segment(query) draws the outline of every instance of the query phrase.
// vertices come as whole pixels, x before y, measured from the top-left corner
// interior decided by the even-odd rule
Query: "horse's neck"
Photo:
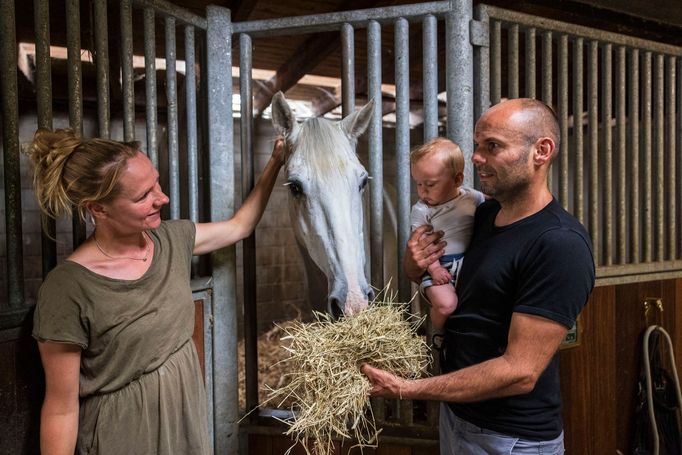
[[[302,256],[304,264],[307,282],[308,298],[308,302],[313,310],[321,312],[327,312],[328,284],[325,274],[319,269],[310,256],[306,247],[297,241],[298,246]]]

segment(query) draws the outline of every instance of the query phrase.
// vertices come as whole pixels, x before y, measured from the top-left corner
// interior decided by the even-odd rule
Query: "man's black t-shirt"
[[[490,200],[479,206],[476,215],[473,237],[463,263],[458,282],[459,306],[446,322],[446,351],[445,372],[453,371],[500,356],[505,352],[512,313],[516,312],[544,317],[571,328],[594,286],[595,273],[590,241],[585,228],[554,200],[539,212],[507,226],[495,227],[494,220],[501,207],[497,201]],[[512,436],[533,440],[550,440],[559,436],[562,428],[558,359],[556,354],[529,394],[487,400],[473,403],[450,403],[450,407],[456,415],[478,426]]]

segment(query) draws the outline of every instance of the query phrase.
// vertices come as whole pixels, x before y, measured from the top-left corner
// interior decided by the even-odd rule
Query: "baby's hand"
[[[435,285],[441,285],[448,284],[452,278],[451,274],[444,268],[441,267],[435,271],[431,274],[432,280]]]

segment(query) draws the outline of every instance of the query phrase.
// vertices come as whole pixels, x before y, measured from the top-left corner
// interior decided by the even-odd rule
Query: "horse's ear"
[[[286,137],[291,133],[297,124],[296,119],[282,92],[278,91],[273,97],[272,102],[272,121],[275,128],[279,134]]]
[[[372,99],[361,109],[349,115],[342,120],[341,121],[341,127],[351,139],[357,139],[368,127],[372,117],[374,109],[374,100]]]

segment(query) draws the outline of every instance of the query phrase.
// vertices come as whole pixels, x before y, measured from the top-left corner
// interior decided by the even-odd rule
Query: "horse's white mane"
[[[292,140],[295,153],[316,176],[327,176],[334,172],[344,176],[346,164],[353,163],[360,164],[354,149],[355,141],[348,138],[338,125],[328,120],[319,118],[312,118],[301,124]]]

